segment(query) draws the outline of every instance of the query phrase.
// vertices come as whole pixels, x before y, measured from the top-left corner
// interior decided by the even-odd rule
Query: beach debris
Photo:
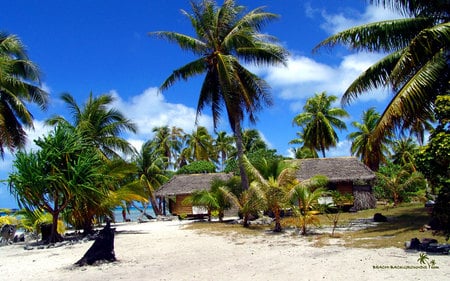
[[[374,222],[387,222],[387,217],[385,216],[380,213],[375,213],[373,219]]]
[[[114,249],[114,240],[115,228],[111,228],[110,224],[111,220],[109,217],[106,221],[106,225],[98,234],[92,246],[88,250],[82,258],[74,264],[80,266],[91,265],[99,261],[107,261],[111,262],[116,260]]]
[[[8,224],[4,224],[1,229],[1,244],[9,244],[10,239],[12,241],[14,238],[16,231],[16,225]]]
[[[450,245],[448,244],[439,244],[437,240],[432,238],[423,238],[421,242],[418,238],[414,238],[410,241],[405,243],[406,249],[413,250],[421,251],[425,251],[429,253],[436,253],[447,254],[447,256],[450,252]]]

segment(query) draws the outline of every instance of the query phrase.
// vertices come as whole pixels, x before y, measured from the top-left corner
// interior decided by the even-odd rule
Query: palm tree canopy
[[[374,133],[375,140],[382,141],[384,134],[393,131],[395,127],[404,124],[418,128],[417,120],[425,121],[432,116],[434,99],[439,95],[448,94],[450,73],[448,64],[450,40],[450,15],[449,2],[445,0],[428,1],[420,0],[374,0],[370,2],[400,11],[406,18],[377,22],[354,27],[336,34],[321,42],[315,49],[325,46],[333,46],[337,44],[343,44],[357,51],[366,50],[370,52],[382,52],[388,54],[366,70],[351,84],[344,94],[342,102],[347,104],[369,90],[382,87],[391,87],[394,96],[381,116]],[[416,120],[412,124],[410,120]]]
[[[17,36],[0,32],[0,153],[3,157],[5,147],[12,151],[23,146],[26,140],[26,134],[22,126],[33,127],[33,116],[26,106],[26,102],[36,103],[42,110],[46,109],[48,102],[48,93],[43,90],[40,86],[40,73],[38,68],[33,62],[29,60],[23,44]]]
[[[331,107],[333,102],[337,100],[337,97],[333,95],[329,96],[324,92],[313,95],[315,96],[309,98],[303,108],[304,112],[295,116],[293,122],[297,125],[303,127],[303,133],[299,134],[303,137],[304,145],[309,148],[322,151],[323,157],[325,157],[325,150],[336,145],[339,140],[338,136],[334,128],[341,129],[346,129],[346,124],[340,118],[349,116],[348,114],[344,109],[336,107]]]
[[[386,155],[388,152],[386,144],[389,144],[389,136],[386,136],[384,142],[374,141],[373,132],[376,127],[380,117],[380,115],[374,108],[370,108],[362,113],[362,124],[356,121],[352,122],[352,126],[358,130],[348,135],[348,139],[352,141],[351,150],[351,154],[357,156],[370,168],[375,171],[378,170],[379,165],[386,162]]]
[[[214,1],[204,0],[199,3],[191,2],[192,14],[182,10],[183,14],[189,18],[196,34],[194,37],[174,32],[163,31],[151,32],[150,34],[177,44],[183,49],[199,56],[199,58],[181,67],[173,72],[159,88],[165,90],[178,80],[182,79],[186,80],[193,76],[206,73],[197,107],[198,116],[206,105],[211,105],[215,127],[220,118],[222,107],[225,106],[231,126],[234,132],[236,121],[242,121],[246,111],[251,122],[256,121],[255,113],[265,104],[270,105],[272,101],[268,92],[269,88],[267,84],[240,64],[239,59],[247,63],[254,63],[258,65],[272,65],[286,62],[287,53],[283,48],[274,43],[274,38],[259,32],[263,26],[278,17],[274,14],[265,12],[263,8],[257,8],[245,14],[243,6],[237,6],[233,0],[225,0],[221,7],[217,7]]]
[[[134,150],[128,142],[120,136],[122,133],[129,132],[135,133],[137,129],[136,125],[124,116],[121,112],[114,108],[109,108],[114,101],[114,96],[105,94],[94,98],[92,92],[86,102],[81,108],[77,103],[72,95],[65,93],[60,96],[67,105],[71,112],[73,122],[72,126],[76,128],[81,134],[84,137],[88,140],[106,157],[119,157],[118,152],[126,153],[132,153]],[[60,123],[71,124],[63,116],[54,116],[46,121],[47,124],[54,125]]]

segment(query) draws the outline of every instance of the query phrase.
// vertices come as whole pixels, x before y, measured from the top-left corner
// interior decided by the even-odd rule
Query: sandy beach
[[[72,265],[80,259],[91,245],[93,241],[52,248],[25,250],[23,243],[0,247],[0,280],[158,280],[348,280],[450,280],[450,256],[440,255],[430,255],[430,260],[434,258],[436,269],[422,268],[417,260],[419,256],[419,252],[407,252],[399,248],[369,249],[347,248],[338,245],[319,247],[313,247],[307,239],[287,233],[278,235],[268,234],[261,236],[227,236],[201,233],[197,231],[186,229],[186,222],[166,221],[167,222],[129,223],[112,225],[116,228],[115,246],[116,262],[80,267]]]

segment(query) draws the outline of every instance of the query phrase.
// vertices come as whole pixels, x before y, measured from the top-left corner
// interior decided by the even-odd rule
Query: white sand
[[[0,280],[162,280],[342,280],[450,280],[450,256],[436,255],[429,256],[436,261],[437,269],[422,269],[412,268],[420,265],[417,261],[419,252],[408,253],[401,249],[391,248],[373,250],[346,248],[340,246],[312,247],[305,238],[288,234],[280,235],[269,234],[257,237],[228,237],[206,234],[184,229],[182,222],[166,222],[116,224],[115,251],[118,262],[82,267],[72,266],[76,261],[80,259],[94,241],[56,248],[24,250],[24,245],[17,244],[0,247]],[[373,266],[384,266],[388,268],[377,269]],[[401,269],[390,267],[404,267]]]

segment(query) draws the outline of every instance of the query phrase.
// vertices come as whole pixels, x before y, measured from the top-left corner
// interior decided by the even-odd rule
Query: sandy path
[[[397,248],[390,248],[373,250],[367,249],[349,249],[339,246],[330,246],[319,248],[310,246],[305,238],[289,235],[266,235],[258,237],[228,237],[204,234],[185,229],[181,222],[150,222],[142,224],[132,223],[116,225],[115,251],[118,261],[113,263],[82,267],[74,267],[73,263],[82,257],[93,242],[78,244],[56,248],[24,250],[23,245],[15,245],[0,247],[0,280],[162,280],[326,280],[450,280],[450,256],[430,256],[436,263],[437,269],[426,269],[412,268],[419,266],[417,252],[409,253]],[[388,268],[379,269],[373,266],[383,266]]]

